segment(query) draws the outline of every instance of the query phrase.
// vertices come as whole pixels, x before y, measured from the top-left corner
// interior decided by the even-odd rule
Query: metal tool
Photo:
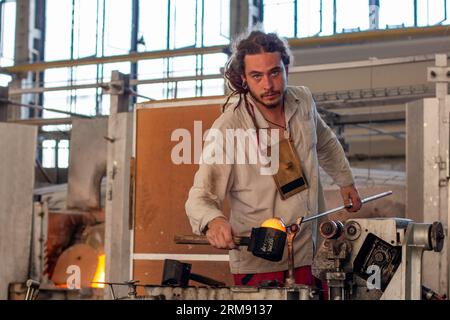
[[[294,262],[294,253],[293,242],[295,237],[300,230],[300,227],[302,223],[303,219],[303,216],[296,221],[296,223],[291,225],[286,228],[288,245],[288,276],[286,280],[286,286],[289,287],[294,286],[295,284],[294,267],[295,269]]]

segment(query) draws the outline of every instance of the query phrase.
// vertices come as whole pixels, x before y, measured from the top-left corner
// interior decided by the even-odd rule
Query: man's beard
[[[279,94],[279,99],[276,101],[270,104],[265,103],[264,101],[250,90],[249,91],[249,92],[253,99],[265,107],[269,109],[273,109],[277,107],[280,103],[282,101],[283,97],[279,91],[275,91],[274,93]]]

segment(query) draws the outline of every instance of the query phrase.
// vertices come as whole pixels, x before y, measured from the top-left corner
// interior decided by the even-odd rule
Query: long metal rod
[[[339,211],[350,207],[344,205],[339,207],[338,207],[324,212],[313,216],[309,217],[303,219],[303,223],[309,221],[317,219],[328,215]],[[386,191],[388,192],[385,192],[368,197],[361,200],[362,204],[382,198],[390,195],[394,192],[390,191]]]
[[[207,240],[206,236],[200,235],[176,235],[174,239],[176,244],[190,244],[205,245],[209,245],[209,241]],[[298,225],[299,223],[303,223],[320,218],[347,208],[346,206],[342,206],[335,208],[319,214],[306,218],[299,218],[294,225]],[[390,195],[394,192],[390,191],[385,192],[368,197],[361,200],[362,204],[382,198]],[[250,241],[250,237],[233,237],[233,241],[238,245],[248,245]]]

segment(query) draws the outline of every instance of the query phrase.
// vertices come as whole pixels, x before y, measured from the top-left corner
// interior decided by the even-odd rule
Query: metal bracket
[[[427,80],[430,82],[450,82],[450,67],[428,67],[427,70]]]
[[[105,94],[118,95],[124,95],[126,90],[125,88],[125,84],[124,80],[113,80],[107,84],[103,87],[103,89]]]

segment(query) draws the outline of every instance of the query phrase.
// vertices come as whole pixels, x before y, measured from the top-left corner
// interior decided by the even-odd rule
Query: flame
[[[98,260],[97,268],[93,279],[92,282],[104,282],[105,280],[105,254],[101,254],[103,255],[99,255]],[[93,288],[104,288],[105,285],[104,284],[94,283],[92,285]]]

